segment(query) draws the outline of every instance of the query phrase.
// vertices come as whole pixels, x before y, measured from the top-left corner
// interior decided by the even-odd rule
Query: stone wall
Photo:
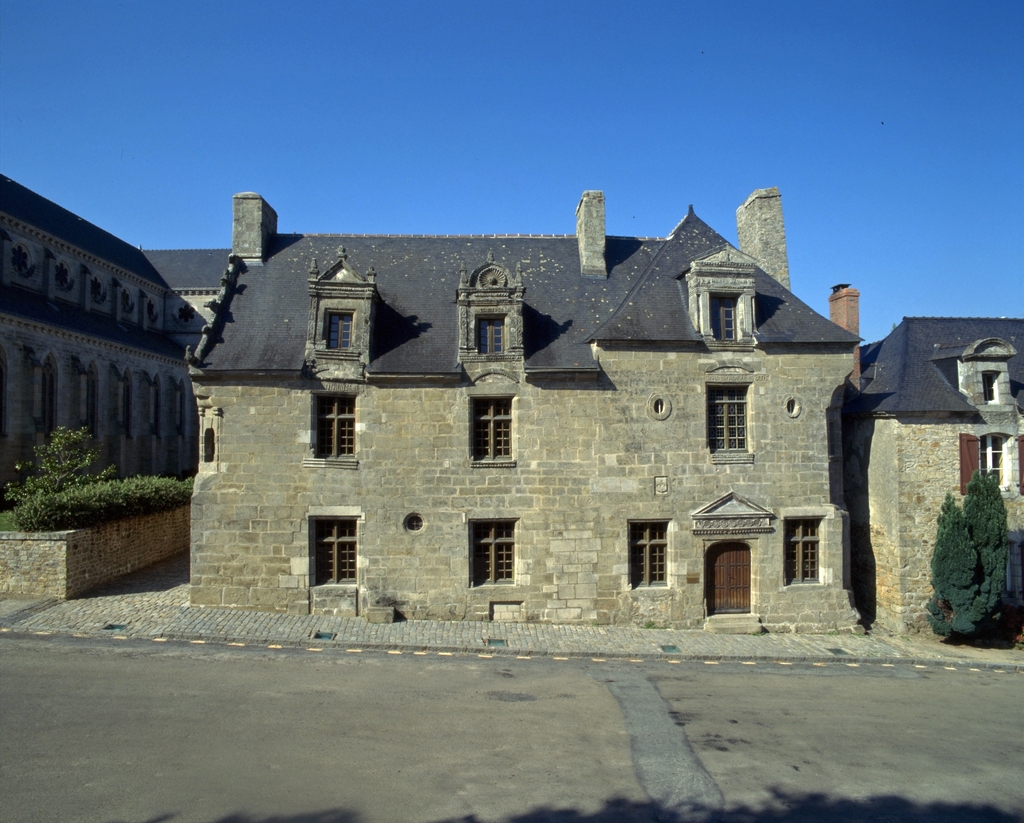
[[[187,550],[189,543],[190,507],[185,506],[173,510],[113,521],[82,529],[47,533],[0,532],[0,594],[27,597],[74,598],[97,586]]]
[[[215,442],[209,461],[201,463],[192,503],[192,604],[271,610],[342,612],[391,601],[406,618],[505,619],[517,613],[527,620],[700,626],[705,617],[705,553],[716,541],[741,540],[752,549],[752,609],[774,628],[847,628],[858,618],[851,606],[843,520],[830,495],[826,417],[836,389],[850,371],[853,356],[810,349],[794,353],[751,351],[683,352],[653,347],[649,350],[597,349],[602,371],[598,378],[527,376],[513,366],[476,364],[460,385],[416,378],[344,385],[268,379],[229,383],[194,374],[201,415]],[[358,599],[342,591],[315,591],[309,522],[316,517],[352,518],[358,522]],[[743,463],[716,462],[707,446],[706,383],[747,384],[750,455]],[[355,460],[333,461],[312,458],[313,391],[357,394]],[[471,586],[469,535],[472,520],[516,520],[514,583]],[[513,460],[480,464],[471,460],[471,398],[513,396]],[[628,523],[642,519],[669,522],[668,579],[665,587],[631,588],[628,565]],[[782,520],[784,516],[822,517],[821,583],[784,586]],[[732,492],[776,514],[767,533],[706,537],[693,534],[692,512]],[[411,532],[404,524],[411,513],[421,515],[423,528]]]

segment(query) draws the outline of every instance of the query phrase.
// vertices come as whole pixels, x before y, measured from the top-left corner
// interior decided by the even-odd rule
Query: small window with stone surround
[[[353,519],[316,519],[312,521],[314,525],[315,585],[357,582],[357,521]]]
[[[998,384],[999,372],[991,371],[986,371],[981,374],[982,379],[983,399],[986,404],[995,404],[999,403],[999,397]]]
[[[477,320],[478,340],[478,354],[499,354],[504,352],[504,331],[505,321],[504,317],[482,317]]]
[[[510,461],[512,456],[512,398],[473,398],[472,403],[472,453],[474,461]]]
[[[819,535],[821,524],[820,519],[793,519],[785,521],[785,556],[784,563],[785,585],[798,583],[819,582]]]
[[[515,566],[515,520],[482,520],[471,522],[471,581],[474,586],[493,584],[514,584]]]
[[[667,585],[667,544],[668,522],[663,521],[631,522],[629,526],[629,554],[630,584],[632,588]]]
[[[716,295],[710,295],[710,318],[712,334],[715,340],[722,340],[731,341],[737,338],[736,314],[737,300],[736,296]]]
[[[352,345],[353,313],[329,313],[327,327],[327,349],[349,349]]]
[[[708,444],[711,452],[747,452],[747,386],[708,386]]]
[[[317,420],[315,453],[317,458],[335,458],[355,455],[355,398],[351,396],[331,395],[318,395],[316,399],[316,412]]]

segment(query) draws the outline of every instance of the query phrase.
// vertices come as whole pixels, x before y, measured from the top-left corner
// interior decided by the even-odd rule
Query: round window
[[[405,519],[405,527],[408,532],[417,532],[423,529],[424,523],[423,519],[418,513],[411,513]]]
[[[649,399],[647,405],[647,411],[650,416],[656,420],[664,420],[668,418],[672,410],[672,404],[670,399],[662,395],[654,394]]]
[[[793,397],[789,397],[785,403],[785,410],[788,416],[792,418],[796,418],[802,413],[802,408],[799,402]]]

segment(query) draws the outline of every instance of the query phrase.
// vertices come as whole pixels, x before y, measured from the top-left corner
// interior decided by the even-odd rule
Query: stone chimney
[[[588,276],[607,277],[607,269],[605,259],[605,204],[603,191],[584,191],[576,211],[577,235],[582,274]]]
[[[832,322],[859,337],[859,291],[847,284],[838,284],[832,287],[832,292],[829,297],[830,317]],[[860,377],[860,348],[859,343],[855,350],[854,359],[854,369],[850,379],[857,385]]]
[[[234,195],[233,208],[232,252],[250,264],[261,264],[268,256],[270,239],[277,233],[277,213],[258,193],[245,192]]]
[[[777,187],[755,190],[737,210],[737,227],[740,250],[757,260],[761,268],[786,288],[790,290],[790,279],[781,201],[781,196]]]

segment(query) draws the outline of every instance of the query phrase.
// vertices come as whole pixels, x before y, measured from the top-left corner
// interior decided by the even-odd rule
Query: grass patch
[[[18,531],[14,524],[13,514],[13,510],[7,510],[5,511],[0,511],[0,531]]]

